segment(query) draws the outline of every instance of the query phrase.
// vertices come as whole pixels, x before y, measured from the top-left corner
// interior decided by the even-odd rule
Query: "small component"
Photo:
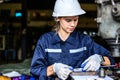
[[[76,68],[72,71],[77,72],[82,72],[82,69],[84,68]]]
[[[101,78],[105,78],[106,74],[105,75],[105,70],[102,68],[100,68],[99,73],[99,77]]]

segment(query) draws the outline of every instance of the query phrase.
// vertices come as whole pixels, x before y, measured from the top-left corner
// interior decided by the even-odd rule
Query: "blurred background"
[[[26,66],[30,65],[31,59],[33,55],[34,49],[36,45],[36,43],[39,37],[46,32],[50,31],[54,24],[55,24],[52,14],[54,6],[55,0],[0,0],[0,66],[2,66],[6,64],[16,64],[24,62],[27,62],[24,60],[28,59],[30,60],[28,65]],[[86,11],[86,14],[80,16],[78,25],[77,30],[89,35],[99,44],[100,44],[111,52],[111,54],[114,58],[116,62],[116,68],[119,69],[120,67],[120,45],[119,41],[120,27],[120,8],[119,10],[120,5],[120,1],[118,0],[79,0],[80,3],[82,8]]]
[[[25,0],[0,0],[0,38],[4,38],[0,40],[2,41],[1,42],[0,47],[1,45],[0,54],[0,59],[2,60],[6,60],[8,56],[13,56],[9,54],[11,53],[12,55],[13,53],[15,54],[14,58],[18,60],[23,60],[27,58],[28,57],[32,57],[34,49],[34,48],[39,37],[44,33],[50,31],[54,24],[54,20],[52,16],[53,9],[55,1],[56,0]],[[90,35],[96,34],[97,30],[97,24],[95,20],[93,19],[97,17],[97,6],[94,2],[93,0],[81,0],[81,5],[85,10],[87,12],[85,15],[81,16],[77,29],[82,31],[86,30],[85,33],[90,33]]]

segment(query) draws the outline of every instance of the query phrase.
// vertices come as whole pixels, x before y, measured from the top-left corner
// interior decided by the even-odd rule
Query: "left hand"
[[[54,74],[53,67],[53,65],[51,65],[47,67],[47,76],[50,76]]]
[[[101,64],[102,61],[104,61],[100,58],[103,56],[96,54],[95,54],[91,56],[82,63],[81,66],[83,69],[83,71],[96,71],[100,68]]]

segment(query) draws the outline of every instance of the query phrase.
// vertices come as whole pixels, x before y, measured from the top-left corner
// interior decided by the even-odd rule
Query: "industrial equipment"
[[[97,9],[97,17],[96,19],[98,27],[98,35],[100,36],[107,41],[111,48],[112,56],[115,57],[120,57],[120,50],[119,52],[120,47],[120,43],[119,39],[120,33],[120,7],[119,9],[120,5],[120,1],[118,0],[96,0],[94,1],[98,4]]]
[[[111,49],[111,54],[115,60],[115,66],[113,72],[114,76],[119,79],[120,79],[120,76],[117,75],[119,75],[118,71],[119,73],[120,67],[120,0],[95,0],[95,2],[97,5],[97,16],[96,20],[98,29],[98,35],[100,36],[107,42]],[[118,72],[116,72],[117,70]],[[117,80],[116,78],[115,80]]]

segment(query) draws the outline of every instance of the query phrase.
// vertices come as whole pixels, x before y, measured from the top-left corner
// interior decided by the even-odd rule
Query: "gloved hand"
[[[69,74],[71,73],[73,68],[70,66],[60,63],[57,63],[53,64],[53,69],[54,71],[60,79],[64,80],[68,78]]]
[[[96,71],[100,68],[101,64],[102,61],[103,63],[103,59],[102,56],[98,54],[95,54],[91,56],[82,63],[81,66],[83,69],[83,71]]]

